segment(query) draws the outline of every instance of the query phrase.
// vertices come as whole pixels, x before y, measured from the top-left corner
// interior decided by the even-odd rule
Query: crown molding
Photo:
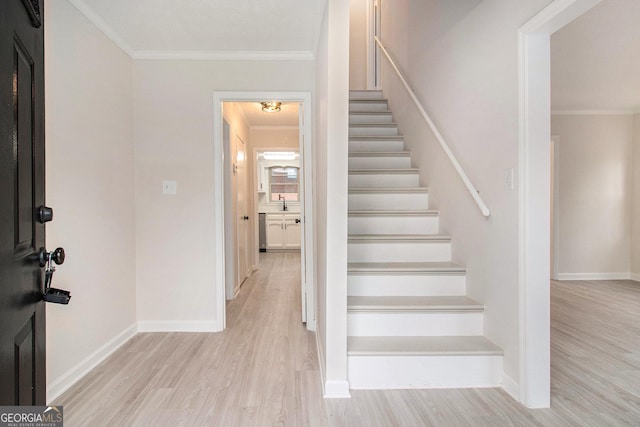
[[[89,6],[82,0],[68,0],[72,5],[94,25],[108,38],[114,43],[125,53],[132,58],[134,57],[134,49],[120,37],[118,33],[97,14],[94,9]]]
[[[238,61],[247,60],[314,60],[315,58],[312,52],[308,51],[198,51],[181,50],[177,51],[134,51],[133,58],[137,60],[240,60]]]
[[[639,114],[640,111],[632,110],[624,110],[626,109],[618,110],[609,110],[605,109],[601,110],[597,110],[551,110],[551,116],[573,115],[630,115]]]
[[[248,60],[252,61],[259,60],[314,60],[315,56],[313,52],[309,51],[209,51],[187,50],[134,50],[94,9],[81,0],[68,0],[72,5],[112,41],[124,52],[134,60],[243,60]]]

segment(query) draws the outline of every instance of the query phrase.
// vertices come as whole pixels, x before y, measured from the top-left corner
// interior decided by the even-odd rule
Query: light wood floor
[[[515,402],[501,389],[383,391],[353,391],[351,400],[322,400],[314,336],[300,323],[299,254],[262,254],[261,269],[246,282],[237,298],[228,305],[227,331],[218,334],[188,333],[139,334],[53,403],[64,405],[65,426],[300,426],[597,426],[640,425],[640,285],[627,281],[605,282],[552,282],[552,408],[547,410],[529,410]]]

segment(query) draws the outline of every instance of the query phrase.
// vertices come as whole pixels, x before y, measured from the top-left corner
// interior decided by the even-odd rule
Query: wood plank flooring
[[[64,406],[65,426],[378,426],[597,426],[640,425],[640,284],[628,281],[594,282],[552,282],[552,409],[528,411],[500,389],[361,391],[352,391],[352,399],[322,400],[314,335],[308,332],[300,322],[299,253],[261,254],[261,267],[243,286],[238,297],[227,305],[227,331],[217,334],[195,333],[140,333],[53,403]]]

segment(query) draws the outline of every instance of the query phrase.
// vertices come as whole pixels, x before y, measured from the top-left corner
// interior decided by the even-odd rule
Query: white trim
[[[282,125],[278,126],[260,125],[253,125],[249,127],[252,130],[271,130],[275,131],[288,130],[295,130],[299,129],[300,125]],[[278,151],[276,150],[265,149],[260,151]],[[292,151],[289,149],[283,149],[283,151]]]
[[[254,61],[259,60],[300,60],[307,61],[316,59],[311,51],[196,51],[188,50],[170,51],[148,50],[138,50],[133,52],[132,58],[138,60],[196,60],[219,61],[236,60],[241,61],[250,60]]]
[[[215,320],[203,321],[182,321],[178,320],[170,321],[164,321],[161,320],[157,321],[138,321],[138,331],[141,332],[217,332],[221,331]]]
[[[552,135],[553,146],[554,150],[553,193],[553,212],[551,213],[553,217],[553,237],[552,235],[554,251],[552,255],[551,277],[556,280],[558,280],[558,271],[560,263],[560,209],[560,166],[561,162],[560,153],[560,136],[556,135]]]
[[[213,96],[213,122],[214,138],[213,142],[214,168],[214,204],[213,217],[215,236],[221,236],[214,241],[214,268],[213,283],[216,295],[216,323],[217,331],[223,331],[226,327],[225,271],[224,202],[224,165],[222,125],[223,121],[222,102],[247,102],[265,99],[278,99],[284,102],[301,102],[304,106],[305,121],[303,125],[305,134],[304,149],[309,165],[313,165],[312,152],[311,112],[312,106],[310,92],[290,92],[286,91],[276,92],[226,91],[214,91]],[[306,195],[304,209],[306,224],[305,230],[308,230],[306,241],[306,258],[304,262],[313,261],[315,254],[315,245],[312,231],[314,227],[313,217],[312,166],[305,169],[304,191]],[[306,283],[307,295],[313,300],[311,305],[315,308],[315,285],[311,277]],[[307,324],[307,330],[315,326],[315,317],[313,322]]]
[[[134,57],[134,50],[128,43],[123,40],[113,28],[96,13],[94,9],[88,5],[82,0],[69,0],[70,3],[82,14],[109,39],[114,43],[125,53],[132,58]]]
[[[519,103],[519,220],[519,363],[520,401],[529,408],[545,408],[550,406],[550,304],[549,273],[550,223],[549,207],[550,197],[549,172],[550,102],[550,35],[600,2],[602,0],[555,0],[518,30]]]
[[[324,393],[323,397],[326,399],[336,399],[351,398],[349,383],[346,381],[326,381],[324,387]]]
[[[136,60],[258,60],[300,60],[307,61],[316,59],[314,53],[310,51],[210,51],[188,50],[135,50],[90,6],[83,0],[68,0],[71,4],[108,38],[130,57]],[[317,41],[319,38],[319,29],[316,36],[316,44],[313,48],[317,48]],[[323,7],[326,0],[321,2]],[[317,29],[321,26],[317,24]]]
[[[520,391],[520,385],[514,380],[509,376],[503,373],[501,383],[501,388],[513,398],[517,401],[521,400],[520,399],[519,393]]]
[[[604,109],[600,110],[595,109],[591,110],[552,110],[551,113],[552,116],[577,115],[631,115],[638,114],[638,111],[630,110],[610,110]]]
[[[138,331],[136,322],[125,329],[77,364],[57,379],[47,384],[47,401],[49,405],[52,402],[103,361],[136,335]]]
[[[640,282],[640,274],[638,273],[634,273],[632,272],[631,271],[629,280],[636,281],[636,282]]]
[[[570,281],[593,280],[631,280],[631,273],[627,272],[620,272],[618,273],[558,273],[556,280],[563,281]]]

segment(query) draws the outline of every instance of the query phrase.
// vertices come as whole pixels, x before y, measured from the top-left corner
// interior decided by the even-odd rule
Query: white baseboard
[[[630,273],[630,280],[640,282],[640,274],[638,273]]]
[[[556,279],[560,281],[579,280],[631,280],[631,273],[558,273],[558,279]]]
[[[515,400],[519,402],[520,400],[520,387],[518,383],[514,381],[511,377],[503,373],[502,376],[502,388]]]
[[[211,321],[139,321],[137,325],[138,332],[220,332],[221,330],[216,320]]]
[[[91,354],[62,376],[50,382],[47,386],[47,402],[49,404],[67,390],[84,376],[98,365],[133,337],[137,332],[137,324],[134,323],[113,338]]]
[[[324,387],[324,398],[328,399],[341,398],[351,398],[350,390],[348,381],[326,381]]]

